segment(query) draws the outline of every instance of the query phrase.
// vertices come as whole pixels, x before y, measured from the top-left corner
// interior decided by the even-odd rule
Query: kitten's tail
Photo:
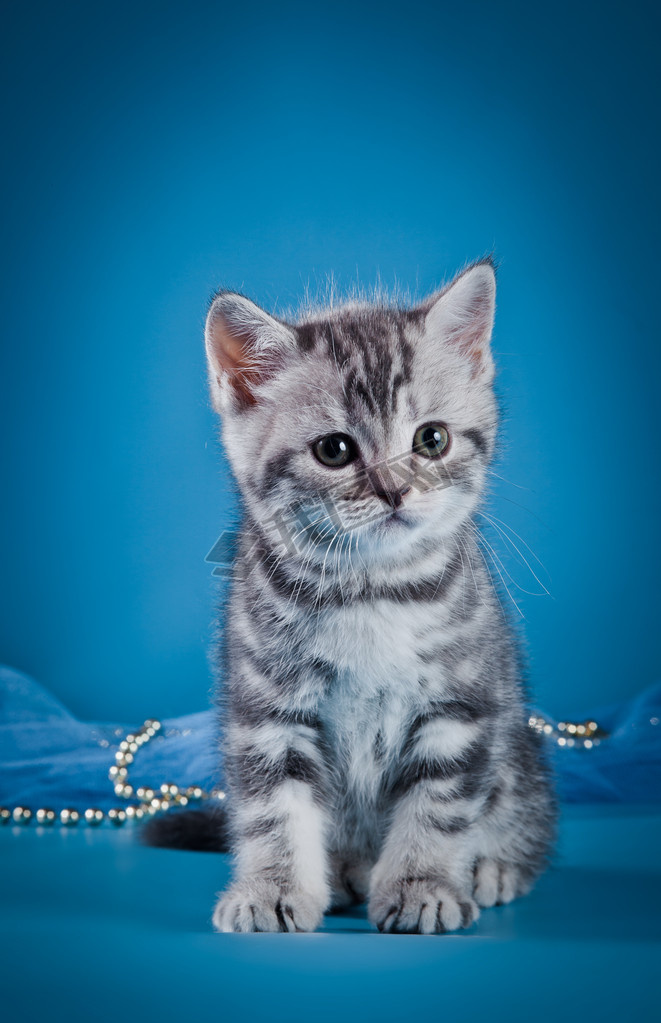
[[[227,815],[220,806],[211,809],[171,810],[161,816],[152,817],[141,828],[140,839],[143,844],[158,847],[213,852],[228,852],[230,847]]]

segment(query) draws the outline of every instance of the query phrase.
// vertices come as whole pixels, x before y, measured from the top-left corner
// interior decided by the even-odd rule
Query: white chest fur
[[[379,600],[374,603],[329,611],[319,623],[316,646],[318,655],[334,664],[336,671],[334,683],[320,710],[345,780],[351,790],[369,800],[375,797],[385,768],[400,752],[406,722],[420,698],[417,623],[416,608]]]
[[[337,669],[358,675],[366,686],[388,684],[395,675],[409,678],[415,670],[419,645],[417,626],[420,620],[415,607],[408,605],[403,606],[390,601],[378,601],[326,611],[322,616],[316,631],[315,643],[319,655],[335,665]]]

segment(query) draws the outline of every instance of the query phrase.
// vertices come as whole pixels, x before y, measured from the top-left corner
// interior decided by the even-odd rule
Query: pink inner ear
[[[485,359],[485,336],[489,328],[480,312],[476,314],[473,320],[462,329],[457,332],[456,339],[459,346],[473,365],[475,373],[483,367]]]
[[[472,364],[474,376],[489,363],[491,327],[492,328],[490,311],[481,297],[477,296],[464,311],[464,323],[455,327],[451,336],[453,340]]]
[[[474,367],[474,374],[482,368],[484,359],[483,347],[474,346],[467,352],[468,356]]]
[[[479,263],[470,267],[428,301],[426,316],[426,328],[434,336],[440,339],[444,337],[449,345],[459,351],[469,364],[474,377],[483,372],[491,372],[493,368],[490,346],[494,310],[495,282],[493,268],[489,265]]]
[[[213,325],[210,341],[213,360],[222,371],[227,374],[239,400],[246,405],[255,405],[256,398],[250,386],[259,380],[257,363],[247,355],[251,345],[251,338],[247,332],[231,331],[221,317],[217,317]],[[216,374],[217,381],[220,385],[220,377]]]

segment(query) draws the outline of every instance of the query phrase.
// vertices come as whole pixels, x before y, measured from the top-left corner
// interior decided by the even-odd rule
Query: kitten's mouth
[[[389,529],[407,527],[409,527],[413,524],[409,516],[404,512],[399,509],[395,509],[383,518],[380,524]]]

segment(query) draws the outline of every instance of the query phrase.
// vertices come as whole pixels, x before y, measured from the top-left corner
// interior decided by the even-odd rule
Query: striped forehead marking
[[[402,386],[411,381],[413,361],[413,346],[406,334],[406,327],[418,318],[415,313],[392,310],[372,310],[339,314],[335,318],[306,323],[296,327],[299,349],[303,352],[322,351],[336,366],[342,381],[345,404],[349,414],[367,411],[370,415],[386,417],[397,411],[399,392]]]

